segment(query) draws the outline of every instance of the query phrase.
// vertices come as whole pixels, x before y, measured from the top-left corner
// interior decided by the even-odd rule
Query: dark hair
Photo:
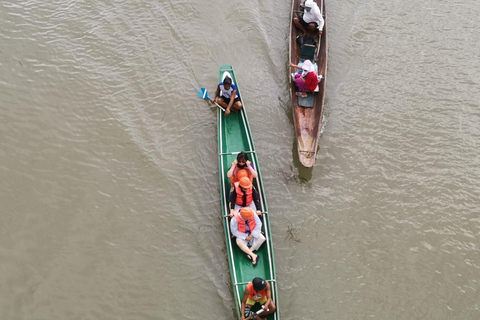
[[[247,155],[245,152],[240,152],[237,157],[237,167],[239,168],[243,168],[247,167],[248,156]],[[244,165],[240,165],[239,162],[240,161],[245,161],[245,163]]]
[[[247,161],[249,160],[247,154],[244,152],[240,152],[237,156],[237,161],[238,161],[242,160]]]
[[[230,77],[226,76],[223,81],[223,84],[226,85],[231,85],[232,83],[232,79]]]

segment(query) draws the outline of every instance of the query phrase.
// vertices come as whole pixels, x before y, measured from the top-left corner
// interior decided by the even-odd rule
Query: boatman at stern
[[[232,79],[230,77],[226,76],[223,81],[217,87],[214,97],[211,101],[212,103],[216,103],[216,98],[218,95],[218,104],[222,106],[225,110],[225,115],[228,116],[232,110],[235,112],[239,112],[243,106],[239,96],[237,87],[232,83]]]
[[[303,14],[298,14],[298,16],[293,19],[294,24],[297,28],[301,30],[306,34],[314,35],[316,29],[320,35],[323,33],[324,21],[323,17],[317,4],[312,0],[306,0],[304,4],[305,9]]]
[[[271,297],[271,291],[270,284],[266,281],[259,277],[255,277],[251,282],[247,284],[242,301],[241,306],[241,313],[242,315],[241,320],[264,320],[260,316],[265,316],[271,314],[276,311],[276,307]],[[262,304],[263,311],[257,315],[250,310],[256,303]]]

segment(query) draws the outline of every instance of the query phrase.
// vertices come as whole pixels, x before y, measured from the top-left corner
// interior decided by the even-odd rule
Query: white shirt
[[[257,214],[258,213],[254,213],[254,217],[255,223],[256,225],[254,230],[248,230],[248,224],[246,224],[246,231],[250,231],[248,233],[244,233],[239,231],[238,228],[238,224],[237,220],[235,216],[231,218],[230,222],[230,226],[231,232],[236,238],[240,239],[245,240],[248,235],[252,234],[254,238],[257,238],[261,233],[262,223],[260,219]],[[244,220],[241,216],[239,217],[243,220]]]
[[[318,25],[318,30],[323,30],[324,24],[324,20],[319,8],[317,4],[314,2],[310,12],[307,12],[307,10],[304,11],[303,20],[307,23],[311,23],[316,22]]]

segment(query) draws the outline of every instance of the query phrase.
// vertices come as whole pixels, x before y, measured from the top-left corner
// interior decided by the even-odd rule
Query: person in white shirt
[[[317,4],[312,0],[306,0],[304,4],[305,9],[303,14],[298,14],[298,16],[293,19],[295,26],[301,30],[306,34],[314,35],[316,30],[320,35],[323,33],[324,21],[323,17]]]
[[[258,264],[259,256],[255,253],[265,241],[266,239],[261,232],[262,226],[262,222],[256,213],[249,207],[245,207],[236,212],[230,221],[230,227],[232,235],[236,237],[236,242],[238,246],[245,254],[249,260],[251,260],[254,267]]]

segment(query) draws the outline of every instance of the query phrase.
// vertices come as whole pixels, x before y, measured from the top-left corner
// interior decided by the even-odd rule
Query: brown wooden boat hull
[[[322,11],[325,22],[322,37],[316,37],[316,44],[320,43],[320,49],[314,61],[318,66],[318,74],[324,76],[319,85],[319,91],[314,94],[314,99],[313,108],[305,108],[298,105],[298,101],[296,93],[297,88],[290,75],[293,69],[289,68],[290,90],[291,99],[299,159],[303,166],[310,167],[315,163],[319,137],[322,127],[322,120],[324,107],[327,70],[327,54],[328,50],[327,43],[327,20],[325,8],[325,0],[315,0]],[[296,41],[297,35],[304,35],[301,31],[294,26],[293,19],[299,7],[301,0],[293,0],[291,14],[290,40],[289,47],[289,62],[298,65],[300,56],[299,54],[300,48]]]

